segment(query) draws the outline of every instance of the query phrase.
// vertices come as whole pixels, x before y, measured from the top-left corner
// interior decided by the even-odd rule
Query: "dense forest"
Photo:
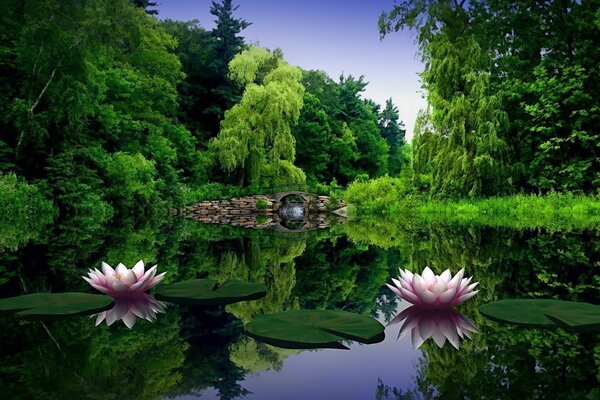
[[[235,17],[232,1],[214,2],[211,8],[217,26],[208,31],[195,22],[161,21],[130,2],[123,0],[109,3],[97,1],[3,1],[2,22],[0,172],[10,198],[16,201],[29,184],[56,203],[64,216],[93,212],[100,221],[116,214],[151,212],[159,206],[178,205],[205,197],[252,191],[271,185],[306,184],[345,185],[360,176],[375,177],[398,172],[406,161],[404,153],[404,130],[391,99],[384,107],[360,98],[367,84],[363,77],[341,76],[337,82],[320,71],[304,71],[287,63],[280,49],[269,50],[246,45],[240,33],[251,23]],[[29,196],[29,201],[40,201],[36,196]]]
[[[558,192],[597,195],[600,179],[600,109],[596,100],[600,97],[600,4],[597,0],[583,1],[414,1],[397,3],[382,14],[378,24],[382,38],[400,29],[415,30],[425,70],[420,74],[429,105],[418,118],[412,143],[406,143],[404,126],[391,99],[382,106],[363,96],[367,78],[343,75],[335,79],[318,70],[305,71],[286,62],[283,51],[249,46],[242,33],[252,23],[237,17],[232,0],[213,1],[214,28],[208,31],[196,21],[157,20],[155,3],[144,1],[5,1],[1,4],[0,42],[0,184],[3,188],[2,207],[9,210],[59,210],[62,219],[84,215],[99,223],[118,216],[150,215],[162,209],[203,200],[296,185],[327,193],[355,182],[361,191],[377,198],[382,187],[395,186],[424,199],[473,198],[500,195]],[[371,180],[384,177],[387,186]]]

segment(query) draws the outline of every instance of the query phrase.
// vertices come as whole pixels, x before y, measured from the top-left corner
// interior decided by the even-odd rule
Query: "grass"
[[[579,228],[600,229],[600,197],[594,196],[577,195],[568,193],[552,193],[545,195],[530,195],[522,194],[499,197],[452,200],[429,200],[415,192],[407,183],[400,179],[385,177],[369,181],[350,184],[343,196],[350,206],[350,217],[383,217],[401,224],[411,220],[435,223],[439,222],[469,225],[480,225],[517,228],[548,228],[552,229]]]

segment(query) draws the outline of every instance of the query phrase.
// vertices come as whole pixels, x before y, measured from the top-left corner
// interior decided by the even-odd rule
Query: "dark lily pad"
[[[112,307],[113,301],[111,297],[103,295],[80,293],[36,293],[20,296],[0,299],[0,312],[13,314],[18,317],[29,319],[47,319],[83,315],[91,315],[108,309]]]
[[[197,279],[160,286],[157,290],[155,294],[156,299],[184,305],[225,305],[243,301],[260,299],[266,295],[266,288],[264,284],[252,283],[244,282],[236,280],[229,280],[220,285],[215,281],[207,279]]]
[[[480,306],[479,310],[485,316],[490,319],[500,322],[506,322],[528,327],[553,327],[560,326],[575,330],[600,330],[600,306],[594,305],[587,303],[566,301],[547,299],[506,299],[499,301],[490,303]]]
[[[384,326],[373,318],[344,311],[330,310],[298,310],[260,316],[246,325],[246,333],[250,336],[265,343],[280,347],[296,349],[323,348],[329,348],[348,349],[339,341],[350,340],[367,344],[378,343],[384,339]]]

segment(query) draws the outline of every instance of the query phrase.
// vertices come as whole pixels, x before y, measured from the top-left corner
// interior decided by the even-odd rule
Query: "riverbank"
[[[600,199],[596,196],[575,195],[568,193],[552,193],[545,195],[531,195],[521,194],[498,197],[451,200],[435,200],[427,199],[404,187],[401,180],[387,177],[350,185],[342,197],[350,205],[350,218],[379,217],[383,216],[387,219],[399,223],[405,223],[410,220],[417,220],[434,223],[438,222],[516,228],[583,228],[600,229]]]

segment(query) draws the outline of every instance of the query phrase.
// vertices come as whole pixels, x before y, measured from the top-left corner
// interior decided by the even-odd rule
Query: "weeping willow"
[[[252,184],[258,184],[265,169],[274,174],[270,178],[278,178],[280,172],[297,180],[305,181],[304,173],[293,165],[295,154],[295,142],[290,126],[298,121],[303,102],[304,87],[300,81],[302,75],[300,69],[290,65],[283,59],[280,51],[271,52],[261,48],[250,48],[235,56],[229,64],[230,78],[245,88],[241,101],[225,113],[218,136],[211,142],[210,146],[225,171],[231,172],[240,167],[245,169],[244,177]]]
[[[389,14],[383,14],[379,24],[382,34],[407,27],[419,29],[419,42],[425,69],[421,75],[424,89],[427,93],[428,109],[420,115],[415,131],[413,146],[413,169],[415,178],[435,197],[453,197],[491,195],[506,191],[510,185],[506,163],[507,146],[500,136],[509,125],[506,113],[502,110],[499,98],[490,93],[489,71],[492,61],[491,54],[483,50],[469,31],[469,17],[462,4],[447,2],[414,1],[401,3]]]

